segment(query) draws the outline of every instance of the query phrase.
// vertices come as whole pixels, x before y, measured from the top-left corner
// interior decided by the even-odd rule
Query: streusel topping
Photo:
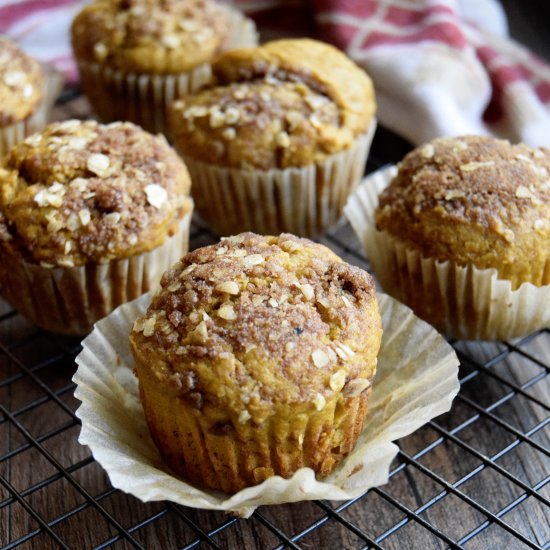
[[[250,233],[244,233],[189,253],[163,277],[161,290],[154,298],[146,314],[135,322],[131,338],[134,346],[156,366],[156,376],[163,378],[173,390],[196,402],[199,409],[206,399],[257,418],[276,403],[308,402],[320,411],[334,393],[343,391],[345,395],[356,395],[368,389],[374,371],[364,365],[374,365],[380,342],[381,327],[373,280],[367,273],[346,263],[324,246],[286,234],[276,237],[263,237]]]
[[[190,207],[189,194],[190,180],[185,166],[163,138],[151,135],[130,123],[99,124],[94,121],[68,120],[48,126],[42,133],[32,135],[11,150],[0,164],[0,239],[5,250],[22,255],[27,261],[38,262],[47,267],[59,266],[72,267],[91,262],[106,262],[114,258],[126,257],[155,248],[176,231],[178,224]]]
[[[366,74],[342,53],[326,44],[310,40],[280,40],[259,47],[228,52],[219,58],[212,68],[218,83],[197,94],[185,96],[173,104],[171,119],[171,131],[177,146],[183,153],[195,159],[238,168],[258,168],[263,170],[310,164],[351,146],[358,135],[367,131],[373,117],[375,106],[372,84]]]
[[[208,62],[226,47],[230,29],[230,14],[224,6],[209,0],[95,0],[81,11],[74,20],[72,28],[72,43],[78,58],[131,72],[175,73],[189,70],[202,63]]]
[[[388,232],[422,251],[424,255],[444,260],[455,259],[462,264],[471,262],[481,268],[494,267],[504,276],[524,264],[526,274],[535,265],[541,266],[530,279],[537,285],[550,281],[550,273],[544,274],[545,264],[550,256],[550,151],[483,136],[462,136],[457,138],[441,138],[417,148],[406,156],[399,166],[398,174],[381,196],[376,218],[377,228]]]

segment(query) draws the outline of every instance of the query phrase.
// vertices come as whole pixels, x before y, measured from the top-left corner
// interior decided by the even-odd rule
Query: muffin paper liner
[[[134,320],[145,313],[151,299],[150,293],[118,308],[106,318],[97,323],[93,331],[83,342],[83,350],[76,359],[78,369],[73,379],[76,384],[75,397],[82,402],[75,414],[83,421],[79,442],[89,446],[95,458],[107,472],[113,486],[146,501],[168,500],[191,507],[235,512],[243,517],[249,517],[257,506],[317,499],[343,500],[359,496],[370,488],[388,482],[389,466],[399,449],[392,441],[409,434],[434,417],[449,410],[453,399],[459,390],[458,375],[458,360],[454,351],[432,327],[415,317],[411,310],[386,295],[378,296],[384,331],[378,362],[378,369],[369,401],[367,417],[356,447],[325,481],[317,481],[311,468],[301,468],[288,480],[275,475],[256,486],[244,489],[233,495],[198,489],[171,474],[150,437],[138,393],[138,382],[133,373],[133,360],[128,339]]]
[[[43,66],[44,76],[44,81],[43,96],[35,111],[24,120],[15,124],[2,127],[0,127],[0,156],[4,155],[15,145],[23,141],[28,136],[43,129],[47,125],[52,108],[63,86],[63,79],[60,73],[48,66]]]
[[[211,65],[204,63],[187,72],[175,74],[161,75],[146,73],[129,73],[97,63],[93,63],[77,59],[82,87],[94,111],[103,122],[122,120],[129,120],[141,126],[152,133],[166,132],[166,111],[171,102],[185,94],[195,92],[204,87],[212,78]],[[254,23],[236,10],[225,6],[231,16],[233,31],[228,43],[228,49],[256,46],[257,42],[257,35]]]
[[[102,264],[95,263],[77,267],[59,267],[51,268],[16,260],[9,263],[6,258],[0,268],[0,281],[3,296],[25,317],[43,329],[62,334],[87,334],[95,322],[108,314],[119,305],[134,299],[155,288],[164,272],[187,252],[192,209],[180,221],[179,231],[160,246],[150,251]]]
[[[472,265],[461,266],[452,261],[440,261],[422,256],[418,251],[408,248],[386,232],[376,230],[374,217],[379,195],[397,173],[396,166],[391,166],[368,176],[349,200],[345,208],[345,214],[362,244],[375,273],[384,290],[410,307],[421,317],[450,337],[475,340],[505,340],[524,336],[540,329],[550,326],[550,285],[536,286],[530,283],[524,283],[514,291],[509,280],[499,279],[496,269],[479,269]]]
[[[367,133],[359,136],[350,148],[330,156],[324,161],[309,166],[263,171],[219,167],[197,161],[188,156],[182,155],[193,179],[193,196],[196,202],[197,211],[218,235],[229,235],[247,231],[268,235],[287,232],[306,237],[316,237],[338,221],[347,199],[361,180],[377,122],[373,121]]]

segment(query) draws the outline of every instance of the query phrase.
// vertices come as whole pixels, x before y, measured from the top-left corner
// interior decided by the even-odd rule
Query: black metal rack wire
[[[0,301],[0,548],[185,548],[460,548],[550,548],[550,330],[542,330],[519,341],[491,343],[452,342],[460,358],[460,391],[450,412],[435,419],[410,436],[399,441],[399,454],[391,469],[389,483],[347,502],[318,501],[260,508],[246,521],[220,513],[194,510],[166,502],[143,503],[113,488],[87,448],[78,445],[79,422],[74,413],[79,403],[73,398],[74,359],[80,348],[78,340],[42,332],[21,318],[9,305]],[[368,268],[368,264],[348,225],[342,223],[321,240],[350,262]],[[368,167],[369,171],[401,157],[407,145],[383,130],[377,135]],[[212,242],[216,239],[199,220],[193,222],[191,248]],[[71,108],[72,94],[62,97],[65,115],[80,114]]]

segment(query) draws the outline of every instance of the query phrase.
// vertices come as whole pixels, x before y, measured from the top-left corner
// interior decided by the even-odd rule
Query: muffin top
[[[365,271],[344,262],[326,247],[288,234],[273,238],[244,233],[188,254],[163,276],[160,292],[154,297],[147,313],[136,321],[130,338],[133,348],[167,389],[189,399],[200,410],[207,402],[235,413],[243,423],[250,418],[260,421],[273,412],[275,406],[296,403],[311,403],[312,410],[321,410],[330,398],[341,391],[346,395],[356,395],[367,389],[374,374],[382,330],[373,280]]]
[[[190,208],[189,192],[190,180],[185,166],[163,138],[152,136],[131,123],[98,124],[94,121],[67,120],[49,125],[42,133],[33,135],[14,147],[0,163],[0,241],[4,252],[23,256],[26,261],[39,263],[47,267],[59,266],[70,267],[92,262],[106,262],[114,258],[123,258],[155,248],[176,231],[179,221]]]
[[[237,168],[257,168],[263,170],[309,165],[350,147],[359,135],[366,132],[372,121],[375,110],[374,90],[370,78],[343,53],[327,44],[307,39],[274,41],[256,48],[233,50],[222,55],[213,65],[215,81],[211,87],[197,94],[185,96],[173,104],[170,116],[171,131],[177,146],[183,153],[201,161]]]
[[[162,74],[184,72],[210,60],[224,49],[229,38],[229,30],[231,26],[231,15],[227,8],[211,0],[96,0],[83,8],[72,23],[72,40],[73,48],[78,59],[99,63],[128,72],[148,72]]]
[[[480,268],[496,268],[503,278],[514,278],[511,272],[519,274],[515,284],[522,282],[521,270],[526,275],[530,265],[546,263],[550,254],[550,151],[546,149],[535,149],[522,144],[512,145],[507,141],[478,136],[463,136],[458,138],[441,138],[415,149],[404,158],[394,179],[381,195],[376,217],[377,228],[388,232],[409,246],[420,250],[424,256],[456,261],[462,265],[472,263]]]
[[[25,54],[11,42],[4,38],[0,38],[0,126],[5,126],[21,122],[33,113],[42,98],[43,72],[39,63]]]

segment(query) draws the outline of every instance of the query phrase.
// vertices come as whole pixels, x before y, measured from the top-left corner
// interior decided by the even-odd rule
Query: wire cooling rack
[[[451,411],[398,442],[400,451],[391,468],[389,483],[348,502],[318,501],[260,508],[246,521],[220,513],[190,509],[167,502],[144,503],[113,488],[87,448],[78,445],[79,422],[73,413],[79,404],[73,397],[74,358],[80,349],[78,340],[38,331],[0,299],[0,547],[4,550],[15,548],[122,548],[181,549],[204,548],[463,548],[482,549],[550,548],[550,330],[543,330],[516,342],[481,343],[452,342],[461,361],[460,374],[461,389]],[[369,267],[349,226],[343,223],[321,240],[352,264]],[[401,158],[408,146],[387,132],[378,132],[367,169],[371,170]],[[60,118],[87,116],[87,107],[81,98],[65,94],[57,113]],[[217,240],[198,220],[192,226],[191,249]]]

